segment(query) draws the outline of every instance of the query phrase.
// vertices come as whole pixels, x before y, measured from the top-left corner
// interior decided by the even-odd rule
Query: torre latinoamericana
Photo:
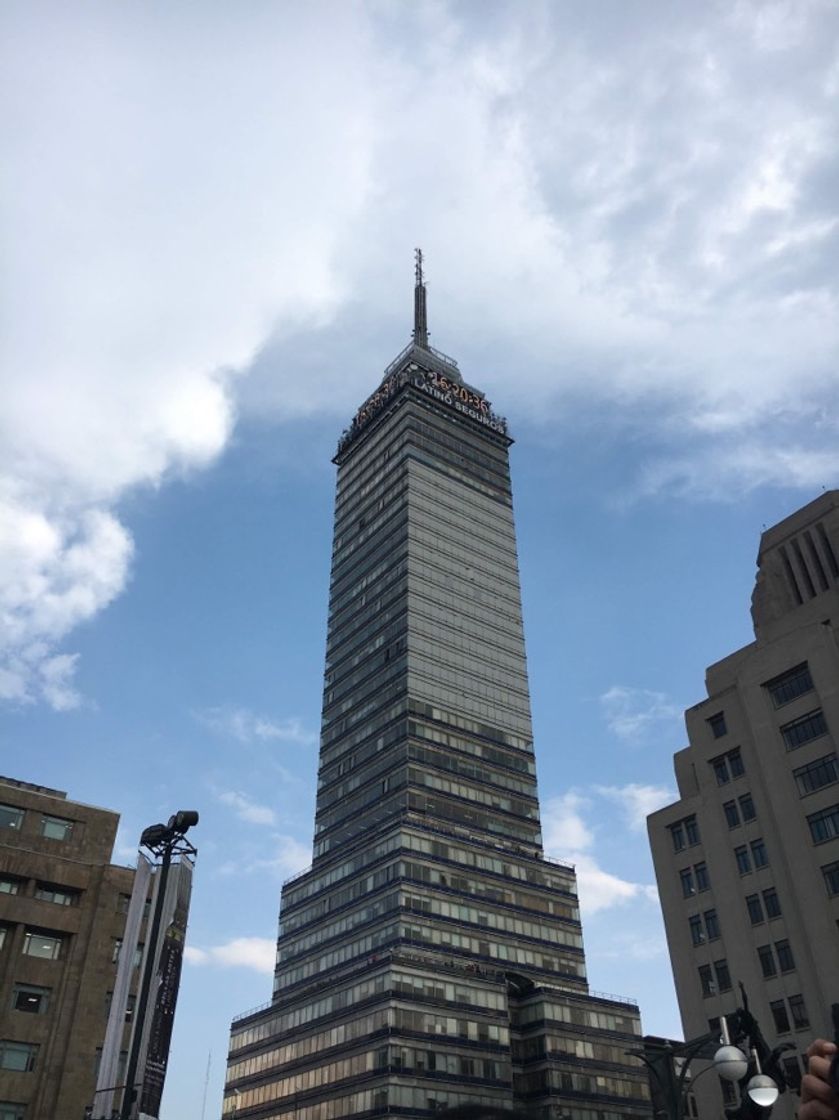
[[[646,1075],[626,1049],[639,1044],[639,1012],[632,1000],[594,995],[588,988],[574,868],[543,855],[531,722],[508,452],[513,439],[481,390],[466,383],[455,361],[429,346],[422,258],[417,253],[413,341],[392,361],[339,440],[336,456],[337,481],[313,862],[283,887],[272,1001],[232,1023],[223,1115],[228,1120],[336,1120],[372,1116],[428,1117],[442,1108],[469,1102],[505,1107],[523,1105],[551,1120],[633,1120],[651,1115]]]

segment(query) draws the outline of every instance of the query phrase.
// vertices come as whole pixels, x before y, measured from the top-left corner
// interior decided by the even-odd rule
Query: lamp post
[[[125,1079],[125,1086],[119,1120],[131,1120],[133,1106],[138,1094],[136,1079],[154,969],[168,877],[173,855],[197,855],[197,849],[185,839],[185,833],[199,821],[199,813],[193,810],[181,810],[174,814],[166,824],[151,825],[141,833],[140,845],[146,848],[160,860],[159,876],[151,925],[147,938],[147,949],[144,969],[136,1007],[135,1021]]]
[[[668,1042],[655,1048],[635,1049],[626,1052],[637,1057],[646,1065],[661,1090],[664,1106],[658,1113],[670,1120],[684,1120],[691,1064],[696,1059],[711,1059],[712,1064],[699,1074],[715,1070],[723,1080],[736,1081],[743,1077],[748,1067],[748,1061],[741,1050],[731,1044],[724,1018],[721,1023],[722,1029],[722,1046],[718,1032],[711,1032],[678,1046]]]

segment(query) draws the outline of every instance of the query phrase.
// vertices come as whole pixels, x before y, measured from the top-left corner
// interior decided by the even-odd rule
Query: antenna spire
[[[414,320],[413,339],[415,344],[423,348],[428,348],[428,339],[426,291],[423,275],[423,260],[422,249],[416,248],[415,254]]]

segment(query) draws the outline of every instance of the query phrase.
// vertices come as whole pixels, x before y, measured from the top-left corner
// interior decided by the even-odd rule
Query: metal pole
[[[174,841],[171,837],[163,848],[154,913],[150,932],[148,936],[145,967],[137,1003],[134,1029],[125,1080],[125,1086],[119,1120],[131,1120],[132,1107],[137,1095],[135,1083],[148,1001],[155,964],[156,950]]]

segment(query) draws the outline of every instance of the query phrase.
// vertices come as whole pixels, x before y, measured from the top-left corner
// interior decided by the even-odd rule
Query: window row
[[[229,1065],[227,1071],[227,1081],[236,1080],[262,1073],[275,1067],[299,1061],[306,1057],[347,1044],[361,1038],[393,1027],[394,1011],[388,1007],[343,1023],[301,1039],[293,1039],[283,1045],[277,1046]]]
[[[41,901],[45,901],[64,906],[71,906],[78,905],[82,893],[79,889],[36,881],[32,897]],[[29,894],[27,887],[30,880],[14,876],[0,876],[0,894],[8,894],[12,895]]]
[[[641,1036],[641,1027],[639,1018],[631,1014],[622,1015],[615,1012],[597,1011],[582,1007],[570,1002],[559,1003],[546,1000],[541,1000],[517,1009],[511,1007],[511,1019],[515,1026],[522,1027],[534,1022],[543,1021],[565,1023],[606,1031]]]
[[[71,838],[76,822],[63,818],[41,814],[39,830],[40,835],[48,839],[67,840]],[[28,810],[16,806],[5,804],[0,804],[0,829],[7,828],[18,831],[22,829],[24,820]]]
[[[498,1095],[481,1095],[470,1085],[460,1094],[448,1085],[425,1085],[417,1087],[392,1084],[340,1096],[331,1096],[314,1104],[308,1105],[294,1101],[285,1108],[267,1113],[260,1111],[260,1120],[323,1120],[333,1120],[367,1114],[373,1111],[385,1115],[391,1108],[395,1114],[403,1113],[410,1115],[422,1114],[460,1105],[481,1105],[488,1109],[497,1108],[499,1103]],[[237,1094],[226,1091],[222,1117],[231,1118],[240,1110],[269,1100],[270,1085],[244,1090]],[[617,1115],[609,1118],[597,1112],[584,1120],[622,1120]]]

